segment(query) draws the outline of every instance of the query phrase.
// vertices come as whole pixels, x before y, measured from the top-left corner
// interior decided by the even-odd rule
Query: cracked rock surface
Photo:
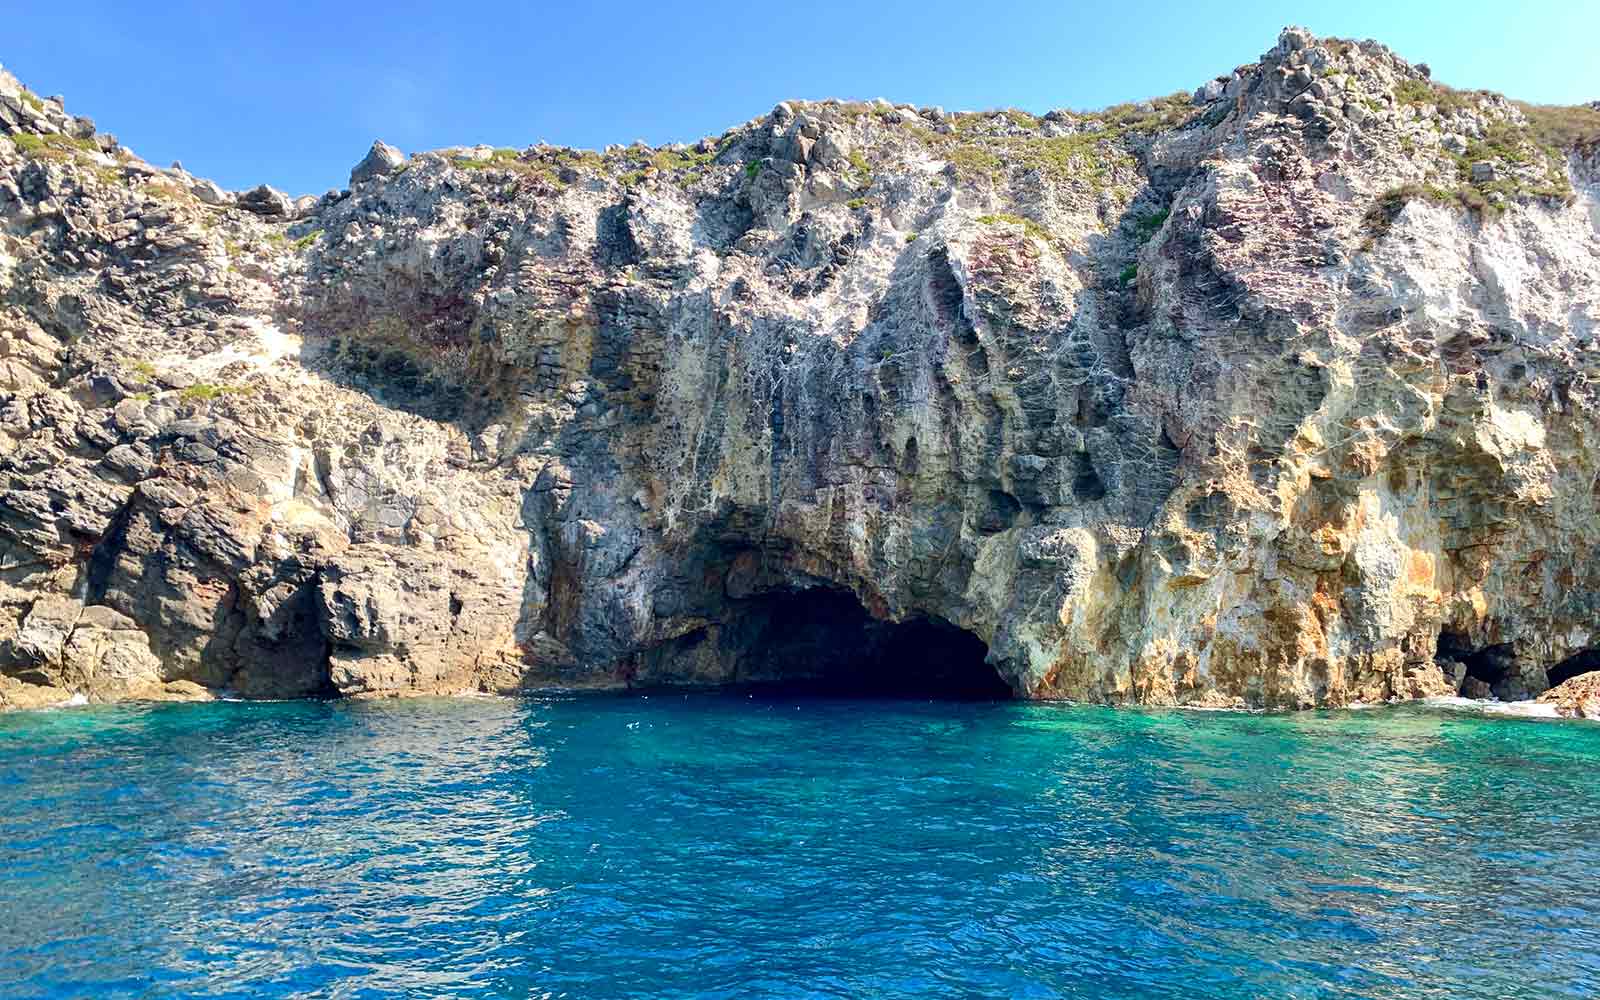
[[[695,146],[436,150],[407,156],[380,141],[351,172],[352,189],[299,200],[265,186],[243,193],[148,163],[0,71],[0,707],[32,707],[69,699],[350,696],[746,682],[797,669],[852,607],[861,615],[836,634],[889,650],[894,622],[968,632],[1015,695],[1122,703],[1291,708],[1455,694],[1532,698],[1600,653],[1600,153],[1600,110],[1530,108],[1491,94],[1449,91],[1383,47],[1287,31],[1260,60],[1184,94],[1091,114],[961,113],[872,102],[792,102]]]

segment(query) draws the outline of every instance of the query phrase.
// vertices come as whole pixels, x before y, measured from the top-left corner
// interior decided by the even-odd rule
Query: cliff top
[[[1261,59],[1209,80],[1196,89],[1086,112],[1058,108],[1040,116],[1016,109],[956,111],[873,100],[785,101],[770,112],[692,144],[612,145],[596,151],[540,144],[523,147],[458,146],[418,152],[410,157],[380,141],[352,172],[351,184],[402,173],[412,160],[447,162],[460,170],[509,172],[553,186],[581,177],[604,178],[627,187],[656,180],[692,187],[717,165],[749,165],[742,157],[748,138],[799,119],[803,138],[815,139],[823,126],[878,124],[945,157],[966,175],[992,175],[1008,169],[1099,172],[1092,148],[1135,145],[1162,133],[1214,124],[1229,113],[1229,100],[1242,106],[1250,77],[1269,62],[1308,101],[1331,102],[1383,117],[1396,113],[1434,125],[1443,135],[1460,134],[1465,140],[1445,147],[1464,161],[1499,160],[1519,164],[1542,153],[1547,158],[1600,143],[1600,101],[1574,106],[1534,105],[1484,90],[1459,90],[1432,81],[1426,64],[1409,64],[1379,42],[1317,37],[1291,26]],[[68,114],[63,98],[35,95],[0,65],[0,132],[27,156],[80,163],[108,179],[118,172],[195,191],[209,204],[238,203],[239,196],[189,174],[179,166],[153,168],[86,117]],[[1476,193],[1461,191],[1462,202],[1476,206],[1488,195],[1556,194],[1560,181],[1543,186],[1530,178],[1525,182],[1475,183]],[[268,216],[304,214],[315,201],[261,191],[241,204]],[[872,173],[865,149],[850,164],[860,180]],[[1453,194],[1442,190],[1431,193],[1437,200]],[[1470,162],[1462,165],[1470,182]]]

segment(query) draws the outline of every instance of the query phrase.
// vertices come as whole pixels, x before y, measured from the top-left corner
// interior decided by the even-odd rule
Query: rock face
[[[1564,717],[1583,718],[1600,720],[1600,671],[1592,671],[1572,678],[1547,691],[1537,699],[1541,703],[1554,705],[1558,713]]]
[[[997,683],[1019,696],[1127,703],[1303,708],[1458,692],[1529,698],[1600,653],[1600,345],[1600,159],[1600,114],[1446,90],[1377,43],[1317,39],[1291,28],[1261,60],[1185,94],[1093,114],[955,113],[877,103],[795,102],[693,147],[434,151],[403,162],[376,145],[343,191],[299,203],[265,186],[237,197],[144,163],[57,106],[0,81],[0,705],[33,705],[64,697],[360,695],[790,680]]]

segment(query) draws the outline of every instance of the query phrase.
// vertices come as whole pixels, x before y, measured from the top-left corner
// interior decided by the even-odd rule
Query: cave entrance
[[[1464,669],[1460,676],[1459,687],[1462,694],[1480,697],[1489,691],[1500,697],[1505,684],[1513,678],[1516,662],[1511,644],[1496,644],[1475,648],[1466,634],[1447,630],[1440,633],[1438,640],[1436,658],[1443,663],[1460,663]]]
[[[1549,687],[1554,687],[1583,674],[1594,671],[1600,671],[1600,649],[1586,649],[1548,668],[1547,673]]]
[[[778,693],[827,696],[967,700],[1003,700],[1014,696],[1010,686],[986,660],[987,646],[978,637],[941,619],[927,616],[897,623],[875,620],[850,592],[817,588],[766,595],[739,602],[742,612],[731,626],[741,647],[736,683]]]

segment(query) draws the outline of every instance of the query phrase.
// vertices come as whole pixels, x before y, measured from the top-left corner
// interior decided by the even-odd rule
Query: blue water
[[[1591,997],[1600,992],[1600,725],[1489,718],[1416,709],[1279,716],[1140,712],[1044,705],[791,701],[700,695],[681,697],[115,707],[0,716],[0,997],[33,997],[1485,997]]]

